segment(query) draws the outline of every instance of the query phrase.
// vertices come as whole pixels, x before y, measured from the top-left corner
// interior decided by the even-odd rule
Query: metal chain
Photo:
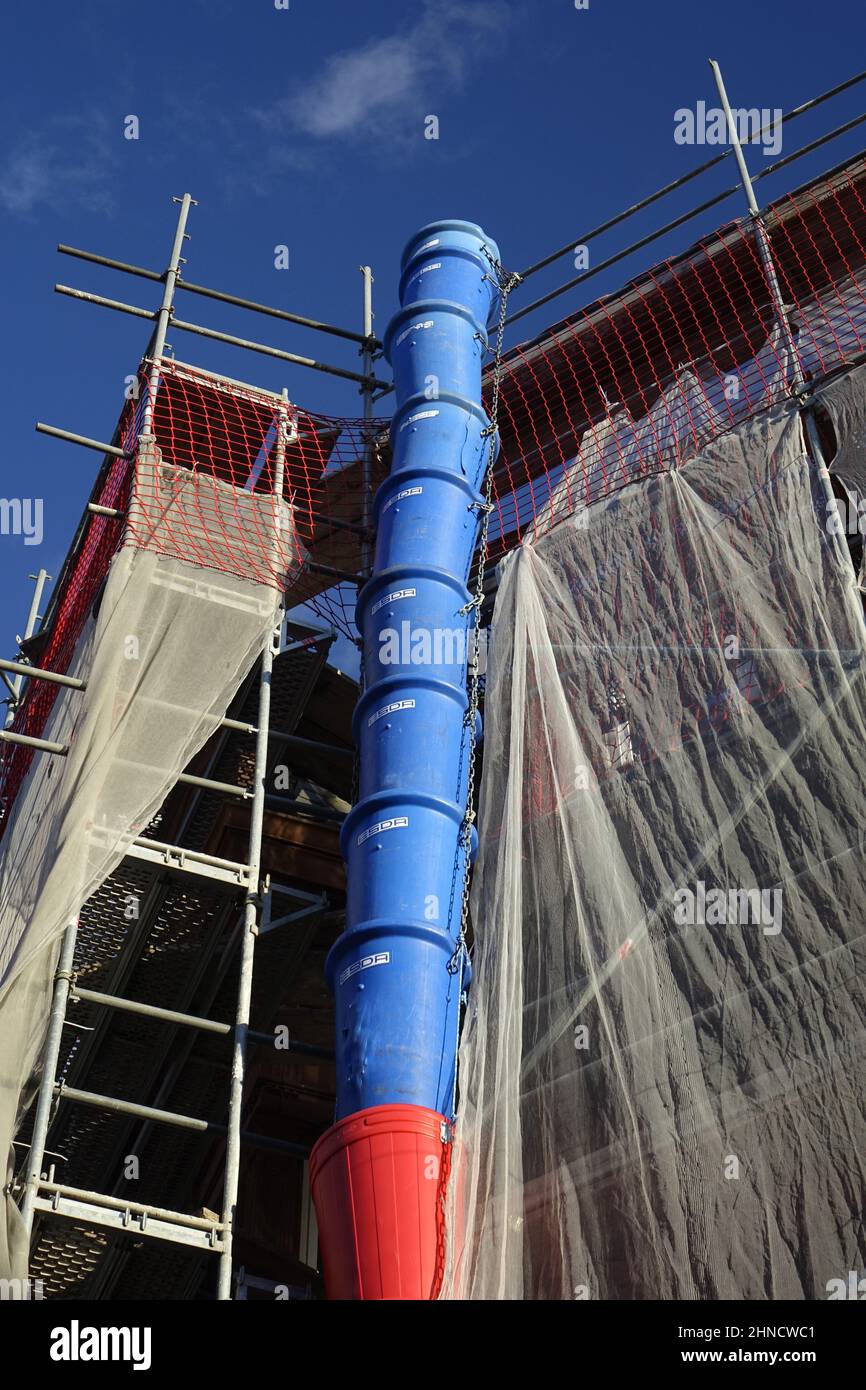
[[[506,272],[485,246],[484,250],[500,292],[500,309],[493,366],[490,423],[484,433],[490,439],[485,474],[485,500],[479,507],[482,517],[479,545],[479,556],[474,597],[460,612],[475,610],[474,648],[469,677],[469,703],[465,718],[468,728],[469,757],[467,807],[461,830],[461,842],[464,852],[464,874],[462,892],[460,933],[449,967],[453,973],[462,973],[468,926],[471,870],[470,857],[472,827],[475,820],[475,776],[477,756],[476,723],[479,701],[478,645],[483,600],[490,516],[493,509],[493,466],[495,461],[501,379],[503,338],[506,324],[508,296],[522,278],[517,272]]]
[[[447,1246],[446,1231],[447,1209],[447,1191],[453,1155],[453,1126],[449,1123],[443,1122],[440,1128],[441,1150],[439,1156],[439,1175],[436,1200],[436,1262],[431,1299],[438,1298],[445,1278],[447,1266]]]

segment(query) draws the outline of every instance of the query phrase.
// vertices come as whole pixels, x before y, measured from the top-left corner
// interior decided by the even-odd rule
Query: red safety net
[[[163,463],[191,471],[196,477],[196,517],[153,532],[150,524],[162,513],[164,499],[146,494],[147,481],[140,484],[141,518],[127,539],[159,550],[161,545],[192,563],[241,574],[286,590],[288,606],[304,603],[324,622],[351,636],[356,585],[339,574],[355,575],[360,568],[365,448],[369,454],[374,487],[384,475],[377,440],[386,433],[386,424],[314,415],[276,396],[167,360],[162,364],[154,414],[154,433]],[[273,486],[281,457],[283,472],[283,500],[292,524],[277,526],[278,508]]]
[[[767,240],[791,326],[789,335],[778,322],[758,235],[750,221],[737,222],[700,241],[682,257],[661,262],[614,296],[605,297],[507,354],[502,381],[500,408],[501,453],[493,474],[496,509],[489,533],[494,556],[630,482],[684,463],[709,441],[803,384],[823,377],[866,350],[866,160],[862,157],[773,205],[766,216]]]

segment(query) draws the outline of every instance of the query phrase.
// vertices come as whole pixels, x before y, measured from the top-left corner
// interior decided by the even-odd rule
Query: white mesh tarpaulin
[[[564,1299],[820,1299],[866,1261],[866,938],[866,796],[862,764],[866,718],[863,605],[845,549],[827,526],[827,507],[794,410],[779,405],[709,445],[689,465],[630,486],[512,554],[504,564],[491,636],[478,859],[473,883],[474,973],[460,1053],[460,1096],[448,1214],[449,1265],[444,1297]]]
[[[89,896],[114,869],[154,815],[189,760],[217,728],[231,700],[274,626],[278,600],[275,590],[243,573],[242,562],[230,573],[187,564],[175,553],[157,553],[141,546],[153,544],[166,551],[165,538],[207,526],[210,514],[221,522],[206,537],[220,562],[229,553],[254,559],[255,537],[267,535],[273,499],[248,493],[240,511],[236,490],[209,477],[204,481],[210,512],[196,503],[197,479],[190,471],[162,469],[157,457],[144,448],[137,464],[143,478],[163,480],[161,507],[151,509],[146,528],[139,520],[136,545],[127,545],[114,556],[101,597],[78,642],[70,672],[86,682],[84,692],[62,691],[44,736],[69,748],[67,757],[38,754],[19,794],[4,838],[0,875],[0,1153],[13,1164],[11,1145],[17,1118],[28,1095],[45,1034],[53,980],[62,933]],[[27,1253],[20,1214],[8,1195],[4,1220],[0,1221],[0,1277],[26,1278]]]

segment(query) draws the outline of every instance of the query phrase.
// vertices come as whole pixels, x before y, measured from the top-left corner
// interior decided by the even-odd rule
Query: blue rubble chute
[[[476,621],[467,582],[479,531],[485,467],[490,457],[489,421],[481,403],[481,379],[489,323],[499,303],[497,246],[473,223],[445,220],[424,228],[409,243],[402,258],[399,309],[386,332],[385,351],[394,371],[396,406],[391,433],[393,468],[374,499],[377,538],[374,569],[358,600],[357,621],[363,636],[365,691],[356,709],[354,725],[360,768],[359,798],[341,830],[347,870],[347,928],[329,954],[327,973],[336,1008],[337,1119],[377,1105],[414,1104],[451,1116],[462,973],[455,969],[465,868],[465,822],[470,748],[466,667]]]

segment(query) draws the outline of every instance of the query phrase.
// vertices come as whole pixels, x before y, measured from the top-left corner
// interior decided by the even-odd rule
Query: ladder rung
[[[203,1133],[227,1135],[227,1126],[189,1116],[70,1087],[57,1082],[53,1089],[58,1100],[82,1104],[116,1113],[126,1114],[156,1123],[162,1123]],[[250,1131],[241,1131],[241,1140],[255,1146],[306,1157],[310,1154],[310,1146]]]
[[[225,1127],[194,1117],[137,1103],[74,1088],[58,1083],[54,1089],[59,1099],[71,1102],[83,1104],[113,1112],[131,1115],[143,1119],[201,1132],[225,1132]]]
[[[204,1031],[224,1035],[231,1033],[233,1025],[147,1004],[124,998],[74,986],[70,996],[72,1000],[83,1000],[119,1010],[181,1025],[192,1027]]]
[[[233,1024],[208,1019],[154,1006],[112,995],[74,986],[70,993],[70,999],[74,1002],[80,1000],[123,1011],[225,1036],[230,1035],[234,1030]],[[289,1039],[281,1050],[325,1060],[334,1060],[334,1051],[315,1045]],[[252,1030],[247,1030],[247,1041],[275,1046],[275,1034]],[[66,1020],[73,1028],[77,1023],[73,1017]]]
[[[235,796],[244,799],[252,797],[253,792],[237,785],[209,778],[187,773],[177,774],[177,783],[193,786],[225,795]],[[155,770],[153,765],[127,759],[118,759],[117,761],[127,767],[151,774]]]
[[[246,887],[249,881],[249,866],[238,862],[221,859],[153,840],[139,838],[132,842],[127,851],[127,856],[178,871],[216,880],[237,887]]]
[[[104,1226],[139,1237],[143,1236],[220,1253],[223,1248],[222,1234],[224,1227],[220,1221],[190,1216],[185,1213],[134,1202],[57,1183],[41,1181],[34,1208],[47,1214]]]
[[[243,787],[204,777],[184,773],[178,775],[177,782],[194,786],[224,794],[246,799],[253,797],[253,792]]]

